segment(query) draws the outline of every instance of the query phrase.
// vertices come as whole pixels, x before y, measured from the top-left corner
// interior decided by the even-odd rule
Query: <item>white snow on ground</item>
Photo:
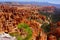
[[[0,40],[16,40],[16,37],[13,37],[8,34],[4,33],[0,34]]]

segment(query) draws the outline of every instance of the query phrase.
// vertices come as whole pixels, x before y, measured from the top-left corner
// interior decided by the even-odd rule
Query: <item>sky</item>
[[[60,4],[60,0],[0,0],[0,2],[45,2],[57,4]]]

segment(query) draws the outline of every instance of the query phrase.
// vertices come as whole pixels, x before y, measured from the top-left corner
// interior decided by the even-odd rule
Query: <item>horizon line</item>
[[[6,2],[17,2],[15,3],[22,2],[27,2],[25,1],[0,1],[0,3],[3,2],[1,3]],[[56,3],[46,2],[39,2],[41,3],[45,3],[56,4],[60,4],[60,3]],[[37,2],[35,1],[26,1],[29,2]]]

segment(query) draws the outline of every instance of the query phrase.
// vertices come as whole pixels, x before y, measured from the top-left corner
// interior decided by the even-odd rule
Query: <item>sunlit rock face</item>
[[[16,40],[16,38],[9,35],[10,34],[2,33],[4,34],[0,34],[0,40]]]

